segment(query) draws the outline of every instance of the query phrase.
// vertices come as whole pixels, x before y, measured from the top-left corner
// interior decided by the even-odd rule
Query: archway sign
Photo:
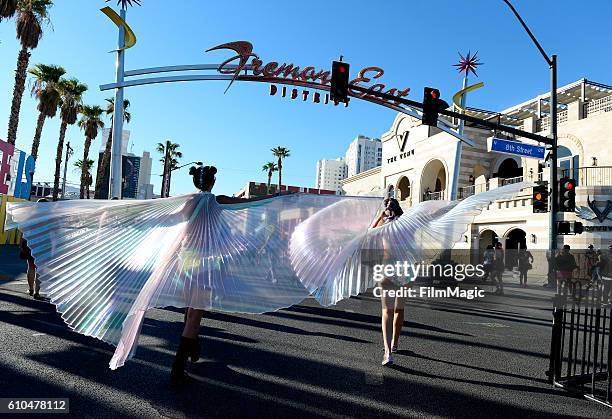
[[[193,81],[228,81],[227,91],[235,81],[261,82],[270,84],[270,95],[279,93],[276,84],[294,86],[289,93],[286,87],[282,87],[281,94],[296,99],[298,95],[297,87],[315,90],[311,98],[314,103],[329,103],[329,97],[327,93],[330,89],[330,70],[318,70],[311,66],[302,67],[289,63],[281,63],[274,61],[264,62],[254,51],[253,45],[247,41],[236,41],[222,44],[211,48],[206,51],[227,50],[236,54],[219,64],[203,64],[170,66],[146,68],[128,71],[124,71],[124,59],[125,51],[136,43],[136,37],[125,21],[125,9],[120,10],[120,16],[105,7],[104,11],[119,28],[119,35],[117,51],[116,82],[102,85],[99,90],[115,90],[115,106],[113,130],[113,138],[122,138],[123,122],[123,88],[152,84]],[[367,92],[383,92],[399,99],[408,95],[411,88],[400,89],[392,88],[385,90],[386,86],[379,82],[385,71],[378,67],[364,67],[349,84],[356,87],[366,88],[366,92],[349,89],[349,96],[366,101],[421,119],[422,112],[412,107],[404,105],[397,101],[378,98]],[[113,141],[112,148],[110,179],[111,187],[109,197],[121,197],[121,142]],[[475,143],[458,132],[458,126],[445,119],[438,118],[438,128],[473,147]],[[139,78],[135,76],[148,76],[175,72],[190,73],[186,74]],[[303,100],[307,100],[310,92],[304,89],[301,93]],[[193,74],[194,70],[202,73]],[[324,92],[322,97],[320,91]]]

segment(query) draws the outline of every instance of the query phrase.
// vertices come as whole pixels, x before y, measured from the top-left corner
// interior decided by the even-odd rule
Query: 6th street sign
[[[545,147],[508,140],[491,137],[487,138],[488,151],[514,155],[531,158],[543,159],[545,154]]]

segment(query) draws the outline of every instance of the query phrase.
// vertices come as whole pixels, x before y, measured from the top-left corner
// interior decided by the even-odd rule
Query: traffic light
[[[349,66],[350,64],[339,61],[332,61],[332,68],[330,92],[330,99],[335,102],[342,102],[348,104]]]
[[[573,221],[572,222],[568,221],[560,221],[557,225],[557,234],[559,235],[582,234],[584,231],[584,227],[581,222]]]
[[[567,235],[571,233],[571,226],[569,221],[559,221],[557,225],[557,234],[562,235]]]
[[[576,207],[575,202],[575,197],[576,193],[575,191],[576,183],[574,179],[566,178],[562,178],[559,182],[559,212],[574,212]]]
[[[532,196],[533,202],[533,213],[548,213],[548,182],[543,182],[533,187],[533,192]]]
[[[440,90],[428,87],[424,88],[422,124],[437,127],[438,111],[442,109],[446,109],[449,105],[445,101],[440,98]]]

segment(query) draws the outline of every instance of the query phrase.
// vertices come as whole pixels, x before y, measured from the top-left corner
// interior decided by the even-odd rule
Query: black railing
[[[612,309],[612,296],[609,289],[612,285],[612,281],[564,280],[560,284],[560,293],[555,296],[554,304],[549,376],[554,385],[578,393],[589,399],[612,408],[611,373],[612,348],[610,336]]]
[[[487,191],[489,188],[489,184],[488,182],[486,183],[482,183],[465,187],[459,188],[458,193],[458,199],[463,199],[473,195],[476,194]]]
[[[425,192],[423,195],[423,201],[436,200],[444,200],[444,191],[440,191],[438,192]]]
[[[612,166],[594,166],[592,167],[583,167],[571,169],[566,169],[562,170],[562,176],[573,178],[577,181],[578,186],[612,186]]]

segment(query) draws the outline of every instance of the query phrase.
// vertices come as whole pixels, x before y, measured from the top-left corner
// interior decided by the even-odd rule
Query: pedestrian
[[[570,253],[570,246],[566,244],[563,247],[559,255],[556,256],[555,261],[556,270],[557,276],[557,293],[561,294],[564,285],[564,281],[569,287],[571,284],[571,280],[573,275],[573,271],[578,268],[574,255]]]
[[[532,265],[534,258],[532,254],[528,251],[526,246],[521,246],[518,256],[518,267],[520,278],[520,284],[522,288],[527,288],[527,274],[528,270],[532,269]]]
[[[601,276],[602,284],[602,303],[606,304],[611,302],[612,296],[612,245],[609,245],[607,253],[599,252],[600,254],[598,265],[598,271]]]
[[[594,249],[593,244],[590,244],[587,249],[585,253],[585,265],[587,274],[591,281],[594,281],[598,279],[597,267],[598,257],[597,253]]]
[[[45,298],[40,295],[40,281],[38,277],[37,270],[34,257],[32,255],[31,250],[27,243],[26,239],[22,238],[20,244],[20,258],[27,261],[27,273],[28,291],[29,295],[38,300],[45,300]],[[48,202],[48,199],[42,198],[37,200],[37,202]]]
[[[483,257],[483,267],[485,274],[483,278],[483,282],[490,278],[493,280],[494,279],[492,273],[493,268],[495,259],[495,251],[493,245],[487,245]]]
[[[504,295],[504,288],[502,276],[505,269],[504,258],[504,250],[500,241],[495,244],[495,257],[493,265],[493,274],[492,278],[497,282],[497,288],[495,292],[496,295]]]
[[[397,294],[401,289],[406,288],[406,284],[398,284],[397,278],[391,277],[386,277],[380,282],[381,294],[381,323],[384,346],[384,353],[382,363],[383,366],[393,365],[393,356],[398,350],[398,344],[404,322],[405,308],[405,297]],[[398,219],[403,213],[399,203],[395,198],[388,198],[383,201],[384,209],[373,224],[372,228],[377,228],[390,223]],[[396,261],[390,260],[389,249],[390,243],[383,239],[383,264],[392,264]],[[393,297],[390,293],[394,293]]]

